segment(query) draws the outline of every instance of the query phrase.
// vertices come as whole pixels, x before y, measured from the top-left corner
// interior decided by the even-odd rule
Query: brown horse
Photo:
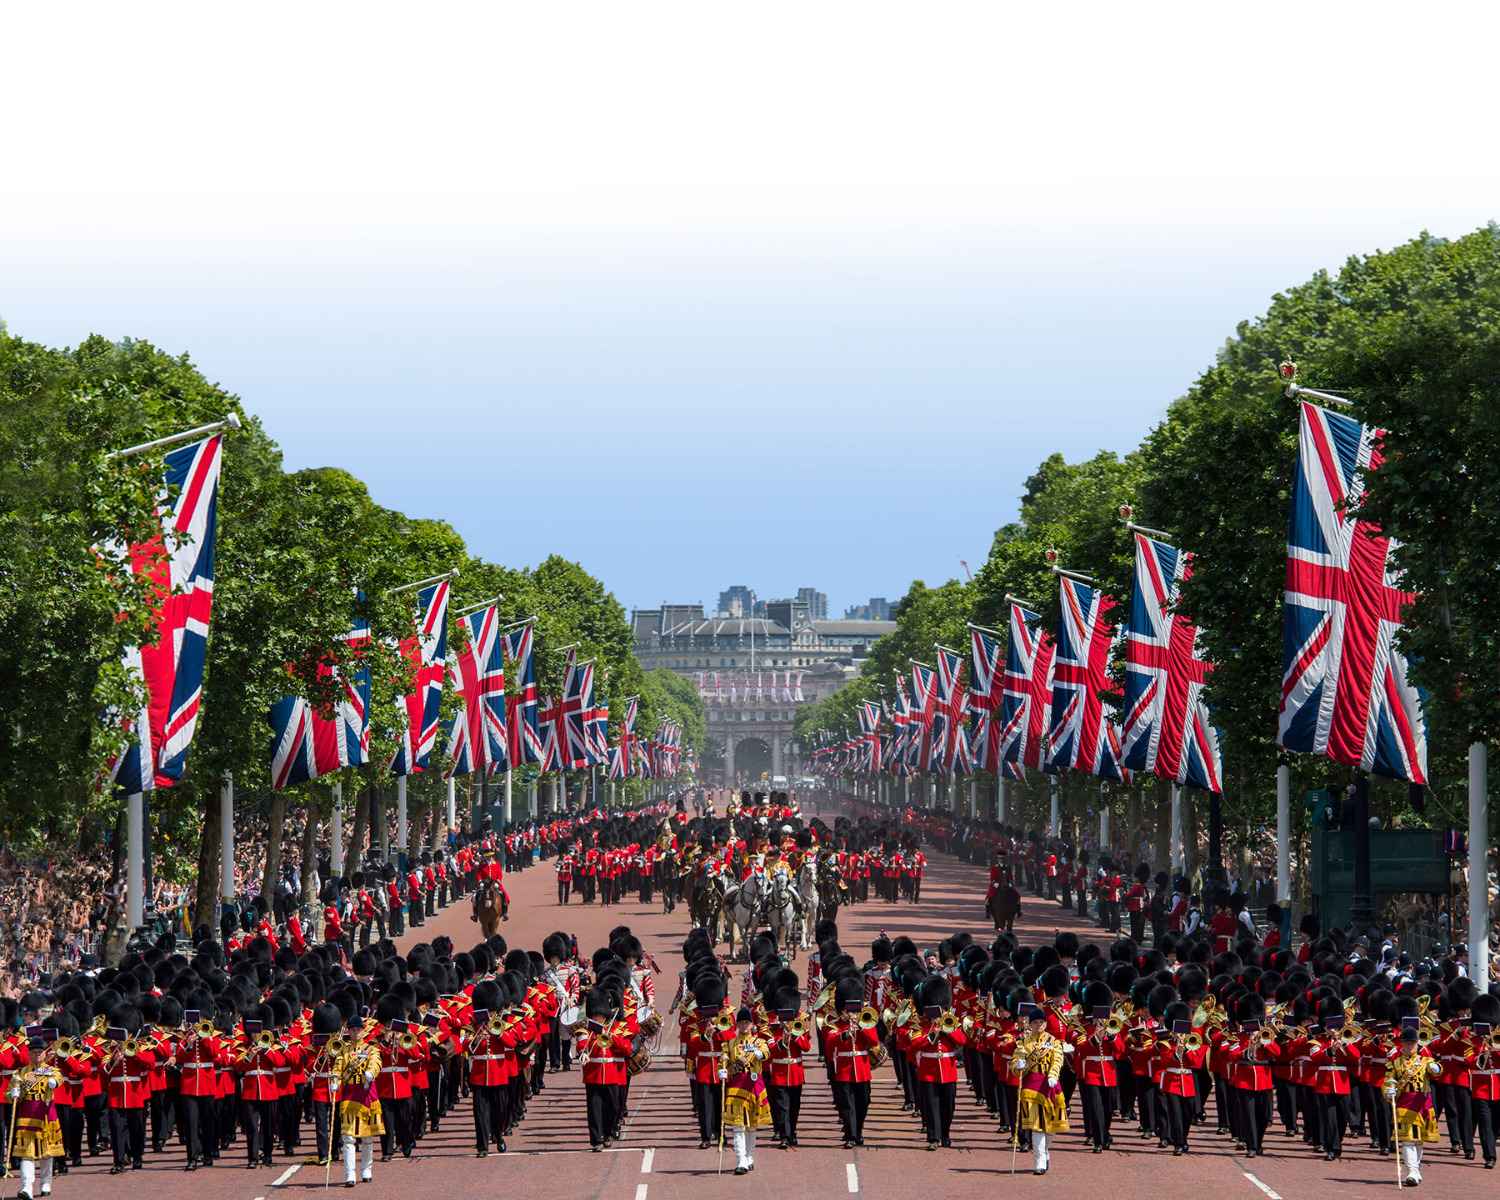
[[[993,921],[997,931],[1012,932],[1015,921],[1021,910],[1021,896],[1019,890],[1008,879],[1001,883],[987,903],[987,910]]]
[[[475,893],[472,919],[480,924],[485,939],[498,934],[502,920],[507,919],[506,906],[500,890],[493,880],[485,880],[479,886]]]

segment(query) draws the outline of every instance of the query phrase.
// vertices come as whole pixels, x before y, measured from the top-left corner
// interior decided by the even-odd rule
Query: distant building
[[[716,615],[741,618],[752,616],[753,594],[748,585],[733,585],[720,593]]]
[[[812,587],[802,587],[797,590],[796,599],[806,605],[810,618],[814,620],[825,620],[828,616],[828,599],[827,594]]]
[[[845,620],[880,621],[884,622],[892,619],[890,602],[886,598],[880,597],[872,597],[868,603],[849,606],[845,612]]]

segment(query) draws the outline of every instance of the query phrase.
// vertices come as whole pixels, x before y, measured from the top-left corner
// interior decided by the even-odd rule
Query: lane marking
[[[643,1151],[641,1170],[642,1174],[651,1174],[655,1151],[654,1148],[648,1148]]]
[[[1248,1180],[1271,1200],[1282,1200],[1282,1197],[1274,1190],[1253,1174],[1249,1172],[1242,1172],[1247,1180]]]
[[[635,1200],[646,1200],[648,1189],[648,1184],[637,1184],[635,1195]]]
[[[847,1184],[847,1189],[850,1194],[856,1194],[860,1191],[858,1171],[856,1164],[851,1162],[846,1164]]]
[[[272,1189],[283,1187],[301,1168],[301,1164],[297,1164],[290,1167],[271,1183]]]

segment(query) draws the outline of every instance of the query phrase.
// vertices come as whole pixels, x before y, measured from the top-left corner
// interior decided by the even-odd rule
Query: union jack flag
[[[909,722],[909,732],[907,757],[908,765],[915,770],[930,771],[933,751],[933,727],[937,702],[937,682],[934,668],[912,662],[912,705]]]
[[[1062,615],[1053,666],[1052,724],[1049,733],[1049,770],[1073,768],[1104,779],[1119,780],[1124,777],[1118,758],[1118,731],[1113,729],[1103,706],[1110,652],[1115,630],[1106,618],[1116,605],[1113,598],[1078,580],[1060,574]]]
[[[508,737],[508,763],[513,766],[525,763],[542,763],[546,757],[538,720],[538,695],[534,658],[534,622],[526,621],[502,634],[502,647],[505,661],[512,665],[512,679],[517,683],[517,691],[506,697],[506,722]]]
[[[418,592],[417,617],[414,635],[400,641],[400,653],[412,667],[415,677],[413,689],[404,699],[401,711],[401,727],[398,746],[389,768],[393,776],[411,775],[425,770],[438,733],[442,690],[446,667],[447,611],[450,594],[450,581],[445,579]]]
[[[493,604],[463,616],[468,636],[468,645],[458,654],[453,673],[461,701],[458,719],[464,724],[469,766],[463,773],[505,770],[508,765],[508,741],[505,673],[498,611]]]
[[[565,724],[562,703],[553,697],[549,696],[541,699],[538,720],[538,731],[540,739],[540,755],[538,762],[540,770],[544,772],[563,769],[566,764],[564,748],[566,744]]]
[[[863,702],[858,713],[862,741],[859,769],[871,774],[877,773],[881,770],[880,713],[879,707],[871,702]]]
[[[1001,714],[1001,756],[1007,778],[1024,780],[1026,768],[1045,771],[1047,734],[1050,728],[1055,644],[1050,634],[1040,627],[1040,616],[1013,602],[1010,606],[1010,626]]]
[[[609,771],[609,779],[625,779],[634,771],[639,739],[634,730],[639,712],[639,697],[632,696],[627,698],[616,745],[611,752]]]
[[[931,741],[934,767],[945,775],[966,774],[972,770],[972,758],[964,718],[968,702],[968,694],[962,683],[963,658],[961,654],[938,646],[935,672],[936,690]]]
[[[1192,574],[1192,556],[1156,539],[1137,533],[1135,583],[1125,641],[1124,765],[1131,770],[1147,771],[1163,779],[1216,793],[1221,791],[1222,766],[1218,741],[1202,691],[1213,666],[1198,654],[1198,627],[1184,615],[1175,611],[1182,581]]]
[[[471,752],[471,733],[466,711],[462,707],[450,723],[448,734],[448,744],[449,764],[444,773],[445,780],[456,776],[470,774],[476,769]]]
[[[608,763],[610,750],[608,739],[609,705],[600,697],[588,711],[586,720],[589,746],[589,765],[594,766]]]
[[[1426,724],[1418,691],[1408,680],[1406,661],[1392,643],[1414,594],[1401,590],[1389,557],[1396,543],[1371,522],[1353,519],[1348,510],[1358,502],[1367,478],[1383,462],[1382,433],[1354,419],[1304,402],[1301,406],[1298,465],[1289,522],[1284,615],[1284,665],[1278,741],[1287,750],[1317,754],[1388,777],[1426,785]]]
[[[913,727],[910,707],[903,678],[898,671],[896,675],[896,698],[892,706],[891,719],[893,731],[889,759],[893,773],[898,776],[909,775],[908,749]]]
[[[152,624],[156,634],[153,644],[128,648],[124,655],[125,669],[144,689],[145,702],[137,712],[120,719],[134,740],[110,765],[111,782],[129,794],[171,787],[181,779],[200,709],[213,597],[217,493],[222,461],[222,437],[215,436],[173,450],[164,455],[164,483],[168,497],[159,508],[161,535],[128,548],[132,574],[150,578]]]
[[[368,761],[371,681],[369,667],[358,667],[350,673],[321,662],[317,669],[320,677],[333,677],[339,693],[330,716],[324,716],[304,697],[292,695],[282,697],[272,706],[272,785],[278,790],[327,775],[346,766],[362,766]],[[350,633],[341,638],[358,652],[370,644],[370,629],[367,619],[359,614]],[[363,594],[356,594],[356,605],[363,605]]]
[[[563,765],[572,770],[586,769],[591,765],[590,736],[588,725],[588,714],[592,704],[594,663],[570,661],[565,673],[561,705]]]
[[[1005,694],[1005,677],[1000,639],[985,629],[970,625],[971,663],[969,701],[971,717],[970,737],[975,769],[997,771],[1001,760],[1001,744],[1002,724],[1000,716]]]

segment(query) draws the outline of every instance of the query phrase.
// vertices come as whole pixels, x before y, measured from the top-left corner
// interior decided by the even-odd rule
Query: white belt
[[[1169,1067],[1164,1069],[1163,1073],[1186,1075],[1190,1075],[1194,1074],[1193,1069],[1184,1067]]]
[[[1347,1072],[1347,1067],[1339,1065],[1320,1065],[1316,1069],[1321,1072]]]
[[[320,1079],[329,1080],[337,1078],[337,1074],[332,1072],[324,1072],[322,1073],[316,1073],[311,1077],[314,1079]]]
[[[845,1051],[843,1050],[836,1050],[835,1054],[835,1058],[855,1058],[868,1056],[868,1051],[862,1050]]]
[[[918,1051],[917,1056],[918,1059],[933,1058],[941,1060],[946,1059],[952,1059],[956,1057],[955,1053],[942,1051]]]
[[[271,1076],[275,1074],[273,1070],[255,1069],[243,1073],[247,1076]]]
[[[1085,1056],[1083,1062],[1113,1062],[1117,1060],[1112,1056],[1108,1056],[1098,1055],[1096,1056]]]
[[[722,1052],[716,1051],[711,1052],[698,1052],[697,1058],[702,1059],[712,1059],[717,1060],[722,1056]]]
[[[799,1058],[775,1058],[770,1061],[775,1065],[799,1065],[803,1061]]]
[[[617,1064],[626,1060],[616,1057],[606,1057],[602,1058],[594,1057],[589,1057],[584,1060],[586,1064],[590,1065],[599,1064]]]
[[[109,1082],[114,1083],[128,1083],[141,1082],[144,1077],[135,1075],[128,1075],[124,1076],[116,1076]]]
[[[1490,1077],[1500,1075],[1500,1068],[1481,1069],[1475,1068],[1471,1068],[1470,1072],[1471,1076],[1474,1075]]]
[[[510,1056],[501,1054],[486,1054],[474,1055],[470,1054],[470,1061],[501,1061]]]

